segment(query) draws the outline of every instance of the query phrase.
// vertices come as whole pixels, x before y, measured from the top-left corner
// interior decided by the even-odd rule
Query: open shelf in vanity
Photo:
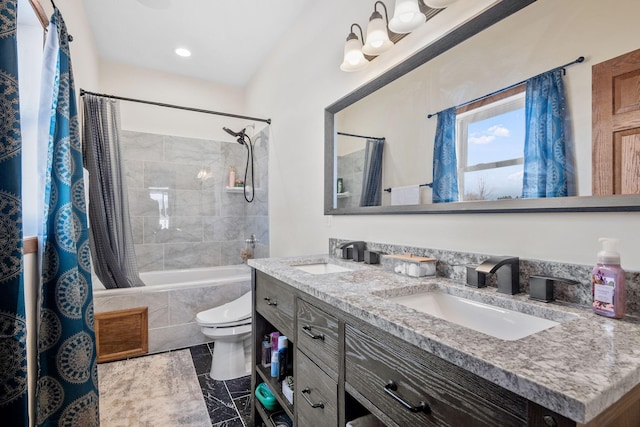
[[[260,351],[254,351],[252,391],[262,382],[267,384],[286,413],[297,426],[331,426],[344,425],[347,420],[345,416],[363,415],[369,412],[349,396],[344,399],[343,362],[340,356],[343,350],[344,322],[331,314],[327,307],[320,308],[320,302],[309,296],[302,296],[288,285],[268,275],[253,270],[254,309],[254,344],[256,349],[261,349],[262,337],[276,330],[289,337],[290,373],[294,374],[294,399],[292,405],[287,401],[281,390],[281,383],[271,376],[270,370],[259,363]],[[267,425],[272,425],[269,420],[271,414],[254,398],[253,422],[258,427],[261,420]],[[345,409],[345,403],[349,403],[349,408]]]
[[[286,336],[288,340],[287,375],[294,375],[293,371],[295,352],[295,341],[293,335],[293,309],[294,305],[292,296],[283,288],[275,284],[266,283],[266,286],[260,286],[256,289],[255,270],[252,275],[254,301],[253,322],[253,339],[252,376],[251,386],[253,407],[252,414],[253,425],[260,426],[261,422],[268,426],[275,426],[271,419],[272,415],[282,410],[293,422],[295,415],[294,405],[287,400],[282,391],[282,383],[275,377],[271,377],[271,369],[262,365],[261,360],[262,342],[264,337],[274,332],[279,332],[280,336]],[[281,408],[270,411],[261,404],[255,396],[255,391],[260,383],[265,383],[275,397]]]

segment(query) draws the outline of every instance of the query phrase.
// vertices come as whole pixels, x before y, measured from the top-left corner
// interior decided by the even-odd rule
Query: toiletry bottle
[[[279,332],[273,332],[268,336],[270,336],[270,340],[272,349],[272,351],[277,351],[278,349],[278,342]]]
[[[276,378],[279,376],[279,369],[278,352],[275,346],[271,356],[271,368],[270,373],[271,377]]]
[[[624,317],[625,311],[625,273],[620,264],[620,256],[616,249],[617,239],[601,238],[598,240],[602,245],[602,249],[597,255],[597,263],[592,272],[593,311],[597,314],[604,316],[618,319]]]
[[[271,363],[272,346],[271,345],[270,339],[268,335],[265,335],[264,339],[261,344],[261,362],[263,367],[269,367]]]
[[[229,171],[228,182],[228,187],[235,187],[236,179],[236,174],[235,167],[233,166],[231,166]]]
[[[278,381],[282,381],[286,378],[287,372],[287,367],[288,359],[287,361],[288,344],[288,340],[286,336],[280,336],[278,339],[278,362],[279,368]]]

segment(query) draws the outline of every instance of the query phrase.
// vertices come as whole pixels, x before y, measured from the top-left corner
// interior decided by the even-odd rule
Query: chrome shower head
[[[246,135],[245,133],[246,129],[247,128],[243,128],[240,132],[235,132],[230,129],[226,127],[223,127],[223,130],[233,137],[238,137],[237,142],[242,145],[245,145],[244,139]]]

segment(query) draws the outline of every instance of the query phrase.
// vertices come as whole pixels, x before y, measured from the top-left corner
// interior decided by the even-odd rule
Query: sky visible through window
[[[525,133],[525,112],[523,107],[509,112],[471,123],[468,125],[467,166],[519,158],[523,157]],[[465,173],[465,194],[474,193],[484,193],[484,200],[493,200],[506,197],[521,197],[522,189],[523,165],[505,167]]]

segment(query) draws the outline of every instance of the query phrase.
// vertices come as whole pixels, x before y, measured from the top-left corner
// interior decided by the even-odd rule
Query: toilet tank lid
[[[252,297],[252,292],[248,292],[239,298],[230,302],[224,304],[220,306],[216,307],[200,312],[196,316],[196,320],[201,323],[210,324],[223,324],[243,320],[251,317]]]

